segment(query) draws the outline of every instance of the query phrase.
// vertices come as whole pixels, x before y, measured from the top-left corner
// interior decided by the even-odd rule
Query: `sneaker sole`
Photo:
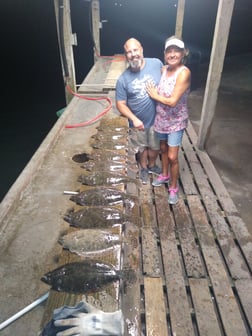
[[[158,176],[159,175],[161,174],[156,172],[150,171],[148,171],[149,174],[153,174]]]
[[[174,205],[178,203],[178,198],[176,201],[172,201],[168,199],[168,203],[172,205]]]
[[[174,202],[169,202],[169,201],[167,202],[171,205],[175,205],[179,202],[178,201]]]
[[[169,183],[169,179],[168,181],[162,182],[161,182],[158,184],[153,184],[152,182],[152,186],[156,186],[156,187],[160,186],[164,184],[168,184]]]

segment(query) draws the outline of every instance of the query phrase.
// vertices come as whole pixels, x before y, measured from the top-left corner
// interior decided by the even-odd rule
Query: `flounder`
[[[116,228],[117,230],[110,229],[104,230],[97,229],[93,229],[77,230],[69,233],[59,238],[59,242],[64,248],[79,255],[85,256],[86,254],[98,252],[112,248],[121,244],[122,240],[121,241],[120,229]]]
[[[98,141],[90,145],[93,146],[91,147],[98,149],[106,149],[115,150],[119,150],[123,149],[126,150],[130,147],[128,143],[125,140],[125,143],[121,143],[110,141]]]
[[[131,217],[129,215],[125,214],[121,211],[115,207],[90,207],[75,211],[73,209],[69,209],[67,213],[64,216],[64,220],[72,226],[82,228],[108,228],[116,224],[120,224],[124,222],[129,221]]]
[[[77,181],[80,182],[85,185],[91,185],[89,186],[96,185],[117,185],[122,184],[133,183],[137,184],[138,182],[137,180],[129,177],[123,174],[115,173],[104,171],[100,171],[98,172],[94,172],[90,174],[86,175],[83,174],[79,176]]]
[[[99,132],[110,133],[110,134],[113,133],[127,134],[128,130],[129,132],[129,127],[127,126],[114,125],[114,126],[110,124],[104,124],[102,125],[101,125],[96,128]]]
[[[78,194],[70,196],[70,200],[74,202],[79,205],[100,206],[102,205],[107,206],[111,205],[122,204],[127,208],[131,208],[135,205],[134,198],[136,201],[136,197],[130,196],[126,194],[126,193],[115,188],[96,187],[98,188],[94,188],[80,192]]]
[[[127,165],[126,163],[122,163],[115,161],[110,160],[108,161],[101,161],[97,162],[93,160],[90,160],[81,165],[81,167],[88,171],[111,171],[122,171],[126,169]]]
[[[49,272],[42,276],[41,280],[47,284],[51,286],[52,289],[60,292],[81,293],[86,293],[93,292],[99,290],[108,284],[118,280],[121,278],[121,272],[116,270],[113,265],[99,261],[91,260],[84,260],[84,261],[68,263]]]
[[[114,133],[110,133],[108,134],[100,132],[92,136],[91,137],[91,138],[97,141],[117,141],[121,142],[121,141],[125,142],[125,140],[126,134],[121,133],[123,134],[117,133],[119,134]]]
[[[104,161],[109,160],[118,162],[123,163],[132,162],[130,163],[135,163],[135,158],[131,158],[128,154],[122,154],[112,150],[109,150],[104,148],[102,149],[97,149],[92,152],[92,154],[88,154],[89,161],[90,160],[99,160]]]

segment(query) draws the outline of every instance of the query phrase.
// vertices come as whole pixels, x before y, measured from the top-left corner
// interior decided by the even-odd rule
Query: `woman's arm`
[[[146,89],[151,98],[163,104],[173,107],[175,107],[182,96],[186,90],[190,87],[191,73],[189,69],[185,67],[179,74],[173,91],[170,97],[165,97],[158,94],[157,88],[152,85],[154,84],[149,83],[146,85]]]

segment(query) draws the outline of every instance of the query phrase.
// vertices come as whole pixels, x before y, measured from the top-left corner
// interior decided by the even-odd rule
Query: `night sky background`
[[[1,161],[0,200],[1,200],[32,156],[54,124],[57,119],[56,112],[65,107],[65,97],[60,60],[53,0],[9,0],[0,2],[1,70],[1,122],[0,145]],[[176,0],[100,0],[101,20],[107,20],[103,24],[100,34],[101,42],[101,55],[106,56],[122,53],[124,41],[130,37],[137,37],[142,42],[145,57],[157,57],[163,60],[163,45],[166,38],[174,34],[176,17]],[[183,39],[190,50],[200,50],[202,54],[202,62],[208,62],[210,54],[218,5],[218,0],[186,0],[184,23]],[[74,46],[74,52],[77,84],[81,83],[93,65],[93,45],[90,18],[90,2],[83,0],[71,0],[72,31],[77,34],[78,46]],[[226,56],[248,53],[252,51],[252,0],[236,0],[232,21]]]

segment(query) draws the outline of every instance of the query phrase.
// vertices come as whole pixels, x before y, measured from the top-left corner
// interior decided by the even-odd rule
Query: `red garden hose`
[[[96,121],[100,118],[110,110],[112,106],[112,100],[108,97],[87,97],[76,93],[72,91],[71,87],[68,85],[66,85],[67,90],[73,95],[82,99],[89,100],[106,100],[109,104],[109,106],[103,110],[103,111],[93,118],[91,120],[84,122],[71,125],[67,125],[64,127],[69,128],[74,128],[86,126],[91,124]]]

